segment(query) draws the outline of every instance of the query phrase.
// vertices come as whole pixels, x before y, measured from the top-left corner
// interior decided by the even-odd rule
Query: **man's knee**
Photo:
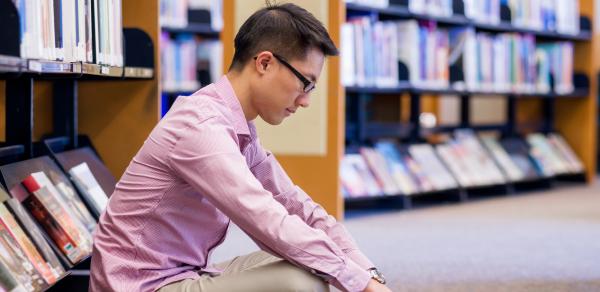
[[[301,268],[295,266],[283,260],[280,264],[280,272],[278,276],[281,277],[282,282],[285,283],[285,291],[294,292],[329,292],[329,285],[321,278]]]

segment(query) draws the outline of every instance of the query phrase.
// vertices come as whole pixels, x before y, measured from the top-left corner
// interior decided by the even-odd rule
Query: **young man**
[[[154,129],[121,178],[96,230],[91,272],[90,291],[261,291],[329,291],[328,283],[346,291],[388,291],[381,275],[360,251],[343,226],[330,216],[304,192],[293,184],[272,154],[261,148],[252,120],[259,116],[268,123],[277,125],[300,108],[309,106],[309,96],[321,72],[326,55],[337,55],[337,50],[324,27],[309,12],[293,4],[269,5],[258,11],[244,23],[235,39],[235,55],[229,72],[218,81],[187,97],[179,97],[169,112]],[[230,219],[247,233],[263,250],[213,266],[208,265],[210,251],[224,241]]]

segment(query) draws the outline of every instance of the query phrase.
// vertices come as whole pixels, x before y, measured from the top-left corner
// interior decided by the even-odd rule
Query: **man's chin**
[[[280,118],[267,118],[261,117],[265,122],[271,125],[276,126],[281,124],[285,118],[284,117]]]

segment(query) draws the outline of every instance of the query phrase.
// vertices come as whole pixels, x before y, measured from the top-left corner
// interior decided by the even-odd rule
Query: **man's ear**
[[[272,53],[268,51],[262,51],[255,57],[254,64],[256,69],[259,73],[260,74],[264,74],[269,68],[274,60],[274,57]]]

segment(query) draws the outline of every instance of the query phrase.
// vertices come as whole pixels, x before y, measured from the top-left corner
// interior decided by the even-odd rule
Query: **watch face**
[[[370,272],[372,278],[382,284],[385,284],[386,282],[384,277],[382,273],[381,273],[376,269],[371,269]]]

